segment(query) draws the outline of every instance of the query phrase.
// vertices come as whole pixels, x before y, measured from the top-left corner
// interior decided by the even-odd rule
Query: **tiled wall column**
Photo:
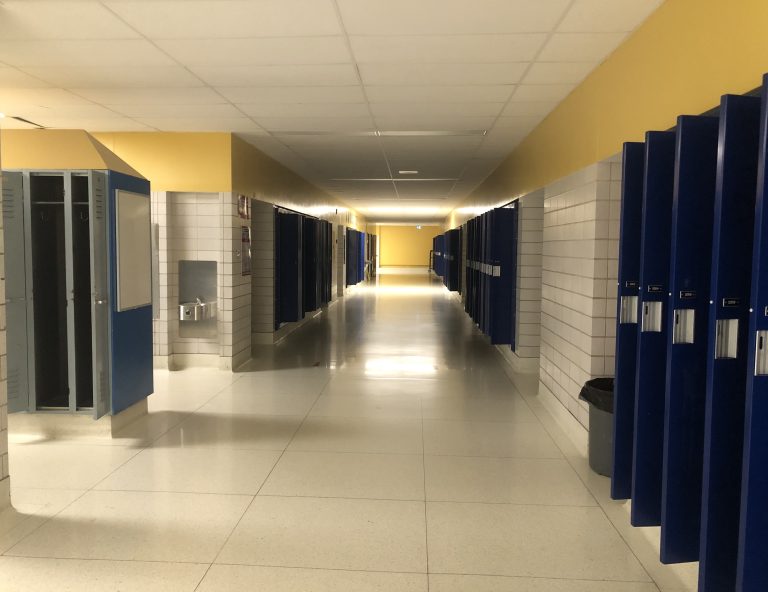
[[[517,293],[516,314],[516,348],[513,352],[509,346],[499,346],[499,350],[508,360],[516,372],[535,373],[539,370],[541,321],[541,298],[544,190],[539,190],[519,198],[518,229]]]
[[[274,271],[275,236],[274,231],[275,209],[272,204],[252,199],[251,203],[252,229],[252,255],[253,263],[251,313],[251,337],[253,345],[274,343]]]
[[[10,485],[8,451],[7,391],[6,322],[5,291],[4,271],[0,275],[0,410],[0,510],[10,505]],[[4,270],[4,243],[2,210],[0,208],[0,269]],[[0,175],[0,195],[2,195],[2,179]]]
[[[158,225],[159,293],[158,305],[159,315],[154,324],[154,350],[156,367],[175,368],[189,366],[217,366],[223,369],[233,369],[250,359],[251,295],[250,276],[242,276],[242,226],[249,226],[251,222],[238,217],[237,196],[229,192],[216,193],[158,192],[152,194],[154,223]],[[181,337],[178,316],[179,294],[179,261],[191,261],[215,261],[217,265],[217,321],[218,335],[214,337]]]
[[[244,249],[248,247],[243,242],[243,231],[252,225],[252,221],[241,218],[238,213],[238,194],[222,193],[220,199],[222,210],[222,256],[219,272],[219,284],[220,320],[219,324],[221,348],[220,355],[220,369],[234,369],[251,359],[252,294],[252,275],[243,275],[243,261]],[[251,242],[255,238],[251,229]],[[253,243],[250,251],[253,253]]]
[[[588,430],[588,406],[577,398],[584,381],[594,377],[612,375],[614,366],[616,290],[621,169],[619,158],[613,158],[586,168],[552,184],[545,189],[543,232],[541,320],[540,392],[552,394]]]

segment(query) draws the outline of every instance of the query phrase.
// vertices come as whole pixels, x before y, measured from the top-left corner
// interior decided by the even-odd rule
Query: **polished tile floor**
[[[643,542],[623,524],[622,512],[607,501],[606,480],[590,474],[582,457],[535,397],[535,381],[509,375],[500,357],[475,330],[452,296],[426,276],[383,276],[378,286],[363,286],[275,346],[260,348],[247,370],[233,374],[208,369],[158,373],[149,413],[109,441],[98,437],[45,441],[14,433],[10,445],[13,510],[0,515],[0,590],[11,591],[315,591],[641,592],[686,589],[649,554]]]

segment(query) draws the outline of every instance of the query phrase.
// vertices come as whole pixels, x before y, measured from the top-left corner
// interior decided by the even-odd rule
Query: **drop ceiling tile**
[[[250,67],[242,66],[196,67],[191,69],[211,86],[318,86],[353,85],[359,83],[355,69],[351,64],[336,64],[334,65],[297,65],[275,66],[254,66]]]
[[[446,149],[464,151],[468,150],[480,144],[483,140],[483,136],[471,136],[457,135],[455,136],[425,136],[403,137],[381,137],[380,140],[382,144],[387,151],[395,149],[408,149],[423,150],[428,153],[434,150]]]
[[[472,3],[461,0],[419,0],[417,4],[410,0],[338,0],[346,30],[352,35],[421,34],[499,34],[523,32],[542,32],[551,30],[561,17],[568,4],[568,0],[538,0],[534,2],[527,0],[476,0]]]
[[[366,100],[361,85],[356,84],[347,86],[303,86],[217,87],[218,91],[228,99],[236,103],[300,103],[305,104],[310,103],[314,104],[333,103],[361,103]]]
[[[191,66],[243,66],[297,64],[321,64],[350,63],[352,60],[344,38],[340,36],[328,36],[324,37],[290,37],[239,39],[195,39],[163,40],[157,41],[158,46],[184,65]]]
[[[38,122],[46,118],[50,119],[63,120],[67,118],[78,119],[86,119],[91,120],[105,118],[118,118],[122,115],[111,111],[107,108],[99,105],[91,104],[69,105],[61,105],[49,107],[37,106],[29,104],[25,106],[17,106],[12,115],[20,116]]]
[[[411,103],[415,102],[432,104],[445,103],[481,102],[504,103],[509,99],[515,87],[514,85],[446,85],[382,86],[370,85],[365,87],[369,101],[376,103]]]
[[[522,63],[486,64],[364,64],[359,66],[364,85],[417,85],[421,84],[452,85],[460,84],[471,85],[475,84],[485,85],[513,84],[518,83],[528,64]]]
[[[598,63],[602,61],[616,49],[626,37],[628,33],[555,33],[550,39],[538,59],[545,62],[591,62]]]
[[[238,107],[249,116],[269,118],[312,117],[369,117],[368,105],[361,103],[340,104],[324,103],[264,103],[262,104],[239,104]]]
[[[377,116],[375,120],[379,130],[384,131],[438,131],[463,132],[488,129],[495,122],[495,116],[484,117],[436,116],[412,115],[414,116],[395,116],[391,117]]]
[[[555,101],[519,101],[508,103],[502,113],[502,117],[543,117],[552,111],[558,103]]]
[[[400,175],[399,170],[417,170],[420,178],[458,178],[468,163],[468,158],[454,158],[452,159],[399,159],[390,161],[393,173],[396,178],[406,178],[410,175]]]
[[[105,2],[108,6],[144,35],[154,39],[231,38],[326,35],[339,35],[341,31],[331,0],[211,0],[189,1],[153,0],[149,1],[115,1]]]
[[[596,62],[538,62],[533,64],[527,73],[523,82],[526,84],[579,84],[596,66]]]
[[[21,71],[15,68],[0,66],[0,88],[6,88],[10,89],[21,88],[37,88],[50,86],[48,83]]]
[[[389,170],[385,161],[381,158],[374,160],[361,159],[352,161],[348,160],[314,158],[310,163],[315,170],[322,173],[322,177],[326,179],[359,179],[382,178],[389,178]]]
[[[479,102],[455,103],[380,103],[372,102],[370,105],[373,115],[377,117],[426,117],[497,117],[505,104],[501,103]]]
[[[45,67],[25,68],[26,72],[51,84],[64,88],[117,88],[132,89],[138,87],[188,87],[203,86],[202,82],[183,68],[175,66],[169,67],[148,67],[124,66],[120,68],[108,67],[93,67],[64,66],[60,67]]]
[[[543,118],[539,116],[523,116],[517,117],[514,116],[510,117],[500,117],[496,122],[492,130],[490,131],[505,130],[532,130],[541,122]]]
[[[35,122],[47,127],[57,129],[82,129],[91,132],[124,131],[153,131],[152,128],[130,119],[118,117],[93,119],[89,118],[57,118],[47,118]]]
[[[92,103],[90,101],[65,90],[54,88],[35,88],[31,89],[23,88],[4,89],[0,88],[0,111],[7,113],[12,109],[18,108],[35,107],[49,107],[80,105],[87,105]]]
[[[222,103],[222,97],[212,89],[203,86],[190,88],[73,88],[72,92],[92,101],[105,105],[121,105],[126,106],[143,105],[147,106],[164,105],[197,105]]]
[[[112,105],[112,109],[128,117],[141,118],[169,118],[200,119],[241,118],[245,115],[231,104],[220,103],[222,104],[174,105],[165,104],[151,105]]]
[[[524,62],[533,60],[547,38],[546,34],[540,33],[531,34],[497,35],[465,35],[395,36],[354,36],[350,39],[355,58],[358,63],[478,63],[489,62]]]
[[[221,117],[201,118],[165,117],[163,118],[139,118],[140,122],[163,131],[199,131],[222,132],[253,132],[262,129],[256,124],[246,117],[234,118]]]
[[[399,181],[396,186],[398,194],[403,198],[418,198],[427,199],[444,198],[449,195],[455,183],[454,179],[449,181],[434,181],[412,182]]]
[[[120,68],[124,66],[148,66],[153,67],[174,65],[174,61],[147,41],[134,39],[134,40],[33,40],[0,41],[0,61],[10,65],[24,69],[31,67],[47,67],[76,65],[78,67],[107,67]]]
[[[516,89],[510,101],[510,102],[551,101],[558,103],[563,99],[575,88],[576,84],[521,84]]]
[[[310,132],[371,131],[375,129],[370,117],[306,117],[302,118],[294,117],[260,117],[255,119],[260,126],[272,132],[286,131],[295,132],[306,131]]]
[[[561,32],[629,32],[636,28],[653,12],[662,4],[663,0],[576,0],[557,29]]]
[[[0,8],[0,39],[8,40],[19,39],[123,39],[138,38],[139,35],[98,2],[72,2],[50,1],[31,2],[26,0],[5,0]]]

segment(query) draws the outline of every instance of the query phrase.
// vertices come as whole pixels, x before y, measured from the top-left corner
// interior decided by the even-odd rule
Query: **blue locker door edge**
[[[699,569],[699,592],[716,592],[735,589],[739,526],[746,391],[749,308],[751,289],[752,258],[760,110],[760,99],[756,97],[727,95],[721,102],[719,150],[713,243],[710,326],[709,331],[705,428],[701,545]],[[736,319],[738,323],[735,357],[715,359],[717,349],[716,322],[721,319]]]
[[[768,259],[767,247],[768,237],[768,157],[768,74],[763,80],[755,221],[749,343],[747,392],[746,397],[744,452],[737,575],[737,589],[741,592],[760,592],[764,590],[768,579],[768,505],[768,390],[768,376],[761,365],[758,375],[757,359],[758,331],[768,330]],[[761,346],[763,351],[768,347],[763,333]]]
[[[153,392],[153,324],[151,304],[142,307],[124,311],[117,311],[116,306],[117,283],[116,194],[119,189],[143,195],[150,200],[150,186],[149,181],[108,170],[109,213],[109,270],[111,295],[110,318],[110,353],[111,413],[116,414],[147,397]]]
[[[645,143],[625,143],[623,150],[619,260],[614,395],[613,462],[611,489],[611,499],[621,500],[631,498],[636,366],[638,324],[636,315],[633,322],[621,323],[622,297],[638,298],[640,263],[640,245],[645,154]],[[635,315],[639,312],[635,304]]]
[[[631,521],[634,526],[658,526],[661,522],[661,491],[666,363],[667,326],[664,313],[668,305],[669,259],[676,133],[672,132],[647,132],[646,139],[645,179],[642,224],[640,283],[640,329],[638,333],[635,404],[635,417]],[[652,327],[654,314],[661,320],[658,327]]]
[[[683,116],[678,119],[674,199],[673,203],[670,278],[671,301],[668,312],[667,364],[662,493],[661,556],[662,563],[676,563],[696,561],[699,556],[701,510],[704,418],[706,382],[707,344],[711,258],[701,254],[711,252],[716,179],[719,122],[717,118]],[[687,322],[683,316],[693,310],[693,340],[682,334]]]

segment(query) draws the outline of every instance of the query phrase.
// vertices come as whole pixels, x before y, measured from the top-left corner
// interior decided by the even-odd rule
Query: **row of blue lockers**
[[[518,205],[514,202],[506,206],[490,210],[468,221],[460,228],[451,230],[433,239],[433,268],[436,274],[442,277],[449,290],[462,292],[466,312],[485,335],[489,336],[492,344],[508,344],[515,350],[517,287],[517,263]],[[465,250],[464,273],[462,279],[462,236],[466,241]]]
[[[346,286],[355,285],[365,280],[366,260],[366,233],[355,230],[347,227],[346,232]]]
[[[313,311],[327,304],[331,300],[333,235],[331,223],[323,220],[281,208],[276,208],[274,221],[275,231],[275,330],[287,322],[295,322],[304,318],[305,313]]]
[[[631,521],[634,526],[661,526],[661,561],[667,563],[699,561],[699,592],[763,592],[768,589],[768,250],[768,208],[764,207],[768,186],[768,75],[761,96],[725,95],[713,116],[680,116],[673,131],[647,132],[644,142],[624,145],[617,318],[612,498],[632,500]]]

